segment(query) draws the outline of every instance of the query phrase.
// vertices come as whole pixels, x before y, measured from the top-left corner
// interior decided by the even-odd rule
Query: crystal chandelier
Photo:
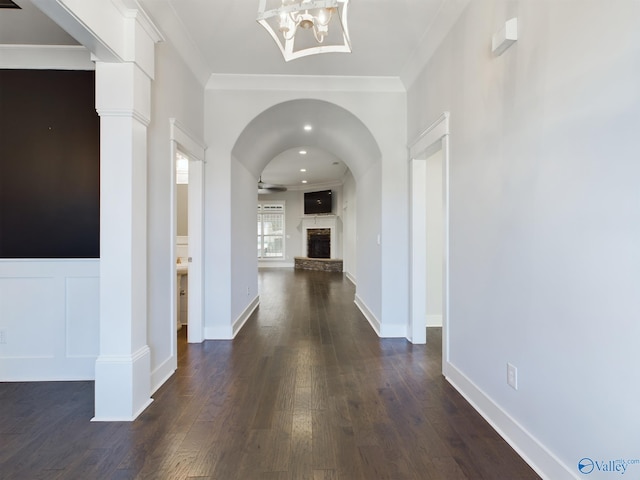
[[[277,44],[286,62],[287,61],[313,54],[333,52],[351,52],[351,48],[347,24],[347,9],[349,0],[260,0],[257,20],[269,33]]]

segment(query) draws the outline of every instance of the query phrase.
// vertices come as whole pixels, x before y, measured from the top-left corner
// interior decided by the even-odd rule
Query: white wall
[[[230,284],[236,287],[231,290],[232,297],[231,302],[232,336],[238,331],[258,302],[257,266],[258,264],[256,248],[257,227],[256,223],[257,213],[257,182],[251,173],[239,162],[234,159],[231,163],[231,184],[233,185],[231,203],[231,232],[233,232],[233,238],[230,255],[231,263],[231,273]],[[248,191],[253,193],[247,196]]]
[[[639,2],[632,1],[530,1],[480,0],[471,4],[408,92],[409,141],[445,111],[451,111],[450,250],[450,363],[444,367],[450,379],[545,477],[554,479],[581,477],[576,465],[583,456],[598,460],[639,458],[640,433],[637,400],[640,396],[640,378],[637,370],[640,306],[637,293],[640,277],[640,199],[638,191],[640,140],[640,62]],[[519,40],[499,58],[490,54],[491,35],[513,16],[518,18]],[[506,362],[518,367],[518,391],[506,385]],[[640,465],[631,465],[625,477],[640,477]],[[588,478],[611,478],[595,470]]]
[[[197,138],[203,138],[204,106],[204,90],[167,41],[156,45],[156,73],[152,88],[152,120],[148,130],[148,315],[147,341],[151,351],[152,390],[156,389],[175,368],[176,360],[172,354],[172,337],[175,333],[173,318],[174,313],[170,303],[175,294],[171,287],[171,281],[175,274],[175,260],[170,253],[175,240],[171,228],[173,204],[170,193],[174,181],[174,161],[171,150],[170,118],[174,118]]]
[[[356,261],[357,243],[357,230],[356,226],[357,216],[357,193],[355,180],[350,170],[346,173],[343,189],[342,221],[343,225],[343,269],[347,276],[352,282],[356,283],[356,277],[357,265]]]
[[[357,266],[356,275],[356,303],[377,333],[381,335],[382,311],[382,284],[380,275],[382,271],[381,244],[382,237],[381,228],[381,171],[379,165],[374,165],[363,175],[357,180],[356,204],[357,202],[356,219],[356,262]]]

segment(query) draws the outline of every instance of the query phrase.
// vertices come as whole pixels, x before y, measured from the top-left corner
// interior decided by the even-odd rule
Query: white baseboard
[[[161,363],[162,364],[151,373],[151,394],[155,393],[174,373],[177,367],[177,361],[176,356],[171,356]]]
[[[407,338],[407,324],[384,324],[384,322],[381,326],[380,335],[383,338]]]
[[[345,275],[346,277],[354,286],[357,285],[355,276],[354,276],[349,272],[345,272]]]
[[[286,268],[293,269],[294,267],[294,263],[292,262],[259,262],[258,264],[258,268]]]
[[[259,296],[256,296],[232,324],[227,326],[209,326],[204,328],[204,339],[211,340],[232,340],[244,325],[251,315],[259,305]]]
[[[204,327],[204,340],[229,340],[233,339],[233,333],[231,325],[226,326]]]
[[[426,326],[429,327],[442,327],[443,325],[443,319],[442,315],[426,315]]]
[[[452,364],[448,363],[445,367],[445,376],[447,380],[521,457],[544,479],[555,480],[574,480],[578,477],[542,444],[532,435],[479,388],[474,383]]]
[[[131,422],[135,420],[147,407],[153,403],[153,399],[151,397],[147,402],[142,405],[132,416],[96,416],[89,421],[94,422]]]
[[[355,304],[370,324],[378,336],[381,336],[380,322],[375,316],[369,309],[359,296],[356,293],[354,300]]]
[[[240,330],[244,325],[251,315],[259,305],[259,296],[256,296],[252,301],[245,309],[239,317],[233,322],[232,333],[232,338],[235,338],[235,336]]]

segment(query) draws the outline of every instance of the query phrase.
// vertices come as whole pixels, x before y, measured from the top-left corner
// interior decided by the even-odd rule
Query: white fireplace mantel
[[[312,229],[330,229],[330,240],[331,244],[330,257],[332,259],[336,258],[337,246],[337,225],[338,217],[335,215],[307,215],[302,217],[302,247],[301,251],[305,257],[308,257],[307,244],[308,233],[307,230]]]

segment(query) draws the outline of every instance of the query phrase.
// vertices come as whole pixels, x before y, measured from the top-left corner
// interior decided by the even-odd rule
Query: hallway
[[[179,333],[179,369],[154,396],[154,403],[133,423],[89,423],[93,413],[93,382],[80,382],[0,384],[0,479],[130,479],[137,478],[160,479],[275,480],[532,479],[539,478],[441,376],[440,329],[429,330],[429,346],[414,346],[402,339],[379,339],[354,305],[354,287],[343,275],[267,268],[259,273],[261,305],[233,341],[212,341],[191,345],[186,344],[184,328]]]

